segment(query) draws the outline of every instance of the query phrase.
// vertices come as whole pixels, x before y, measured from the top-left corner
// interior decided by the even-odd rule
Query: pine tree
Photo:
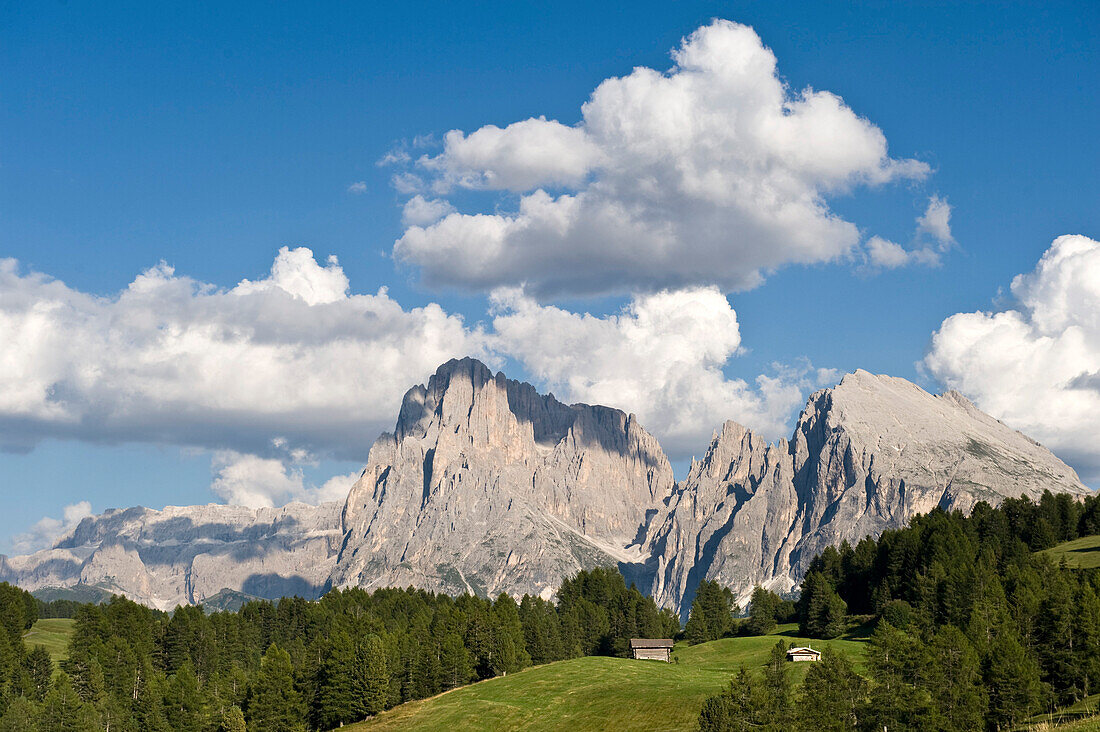
[[[330,729],[359,720],[367,716],[363,695],[362,670],[357,646],[348,633],[342,630],[336,630],[325,645],[324,656],[318,668],[314,701],[313,720],[320,729]]]
[[[1038,663],[1030,658],[1010,627],[1006,626],[1000,629],[990,645],[983,663],[983,677],[989,696],[988,720],[997,729],[1011,728],[1022,722],[1037,708],[1042,692]]]
[[[289,654],[273,643],[264,654],[259,671],[255,676],[247,710],[249,731],[257,732],[299,732],[303,729],[304,709],[294,683],[293,669]]]
[[[240,707],[234,705],[230,707],[223,716],[219,730],[219,732],[246,732],[246,722],[242,711]]]
[[[200,732],[204,729],[207,719],[207,703],[197,677],[189,661],[184,661],[173,676],[169,679],[165,696],[165,707],[173,728],[179,732]]]
[[[94,732],[100,728],[95,713],[91,706],[84,703],[72,687],[66,674],[62,673],[57,676],[43,701],[39,722],[39,728],[51,732]]]
[[[387,707],[389,683],[389,677],[385,649],[381,639],[376,635],[371,635],[364,645],[364,652],[363,663],[365,672],[364,679],[364,708],[367,713],[373,715],[382,711]]]
[[[12,699],[4,713],[0,717],[0,732],[38,732],[39,728],[37,721],[38,711],[28,698],[21,696],[17,696]],[[0,633],[2,635],[6,638],[6,633]]]
[[[752,635],[764,635],[774,630],[777,624],[776,615],[776,610],[779,604],[779,597],[759,585],[753,591],[751,598],[750,617],[748,625],[749,631]]]
[[[798,715],[803,729],[821,732],[853,732],[860,727],[860,714],[866,703],[868,688],[867,681],[856,673],[847,658],[826,646],[819,661],[810,665],[801,692],[801,703]]]
[[[927,664],[927,686],[931,694],[933,706],[933,718],[938,728],[950,730],[964,730],[979,729],[983,726],[988,700],[982,684],[981,669],[978,655],[964,634],[953,626],[945,626],[937,632],[929,647],[929,656]]]
[[[30,686],[27,694],[36,701],[41,701],[50,689],[50,685],[54,669],[49,653],[44,646],[36,645],[26,657],[25,668]]]

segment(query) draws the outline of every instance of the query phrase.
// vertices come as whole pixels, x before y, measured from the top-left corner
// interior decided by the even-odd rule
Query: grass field
[[[610,729],[653,730],[693,730],[703,701],[724,688],[743,662],[749,669],[764,666],[771,648],[780,640],[822,649],[827,644],[848,654],[855,663],[862,665],[864,640],[809,641],[795,636],[797,625],[781,626],[773,636],[730,638],[694,646],[676,645],[673,664],[603,657],[578,658],[531,668],[519,673],[466,686],[432,698],[398,706],[369,721],[343,728],[360,732],[406,729],[567,730],[573,732]],[[810,664],[792,664],[794,682],[800,684]]]
[[[1051,556],[1057,562],[1064,558],[1068,566],[1079,568],[1093,568],[1100,567],[1100,536],[1088,536],[1057,545],[1042,552]]]
[[[67,645],[73,631],[73,619],[52,618],[38,620],[23,637],[28,649],[38,644],[46,647],[55,665],[67,658]]]

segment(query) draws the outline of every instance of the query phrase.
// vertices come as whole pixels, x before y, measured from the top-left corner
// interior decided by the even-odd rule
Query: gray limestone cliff
[[[0,557],[0,580],[11,581],[29,590],[82,584],[99,587],[160,609],[169,609],[181,604],[198,604],[226,589],[266,598],[299,595],[316,598],[324,589],[334,565],[341,538],[339,503],[316,506],[295,503],[279,508],[249,508],[213,504],[201,506],[169,507],[159,511],[140,507],[112,510],[83,520],[50,549],[23,556]]]
[[[829,545],[851,542],[905,525],[912,516],[935,508],[969,510],[982,499],[994,505],[1007,497],[1039,497],[1044,490],[1082,495],[1090,493],[1074,471],[1044,447],[982,412],[957,392],[936,396],[903,379],[860,371],[845,376],[838,386],[811,395],[790,441],[769,445],[738,424],[729,421],[713,439],[702,461],[694,462],[686,479],[679,484],[667,508],[652,522],[645,546],[650,558],[642,571],[655,598],[662,604],[686,610],[699,579],[712,579],[731,587],[743,602],[757,583],[782,592],[797,585],[813,557]]]
[[[204,601],[224,589],[267,598],[295,594],[313,598],[331,586],[414,586],[451,593],[551,595],[567,575],[598,565],[614,565],[661,604],[686,613],[700,579],[712,579],[732,588],[743,602],[757,583],[781,592],[796,588],[812,558],[827,546],[880,534],[936,507],[969,511],[977,502],[1054,492],[1089,494],[1073,470],[1039,444],[985,414],[956,392],[933,396],[907,380],[858,371],[810,397],[791,438],[771,444],[735,422],[725,422],[683,480],[675,484],[670,464],[659,444],[631,415],[609,407],[564,404],[469,358],[443,364],[428,382],[406,392],[393,434],[383,434],[370,449],[367,466],[344,503],[256,510],[227,506],[115,510],[85,520],[51,549],[20,557],[0,557],[0,578],[33,589],[81,584],[101,586],[161,608]]]
[[[550,596],[564,578],[579,570],[635,558],[627,549],[647,519],[647,510],[663,502],[674,486],[672,468],[657,442],[632,416],[615,409],[580,404],[567,406],[523,383],[513,381],[470,358],[443,364],[426,386],[413,387],[405,396],[394,434],[384,434],[372,447],[367,468],[348,496],[343,515],[344,543],[333,576],[333,586],[356,585],[366,587],[416,585],[436,590],[494,595],[502,591]]]

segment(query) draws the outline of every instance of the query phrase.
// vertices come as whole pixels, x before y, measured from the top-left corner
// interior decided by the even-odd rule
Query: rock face
[[[343,513],[344,542],[333,576],[333,584],[372,587],[409,584],[450,592],[551,594],[564,578],[582,569],[636,558],[627,549],[646,522],[647,512],[670,495],[674,483],[671,466],[657,442],[629,415],[614,409],[579,404],[567,406],[527,385],[494,374],[477,360],[463,359],[443,364],[426,386],[415,387],[406,394],[394,434],[383,434],[371,449],[368,466],[349,494]]]
[[[615,565],[661,604],[686,614],[700,579],[717,579],[744,600],[757,583],[782,592],[797,586],[811,559],[827,545],[875,536],[937,506],[968,511],[977,503],[1050,491],[1088,494],[1075,472],[1040,445],[985,414],[956,392],[935,397],[906,380],[859,371],[810,397],[790,441],[770,444],[735,422],[726,422],[680,484],[674,483],[671,465],[655,439],[630,415],[608,407],[563,404],[468,358],[443,364],[425,386],[412,387],[405,396],[393,434],[383,434],[371,448],[367,466],[342,508],[337,504],[253,510],[226,506],[116,510],[86,520],[53,548],[26,557],[0,558],[0,577],[31,589],[80,583],[107,587],[161,608],[233,593],[265,597],[297,594],[312,598],[331,586],[415,586],[452,593],[550,595],[567,575],[598,565]]]
[[[336,559],[341,537],[339,503],[311,506],[298,503],[278,508],[251,509],[235,506],[214,505],[165,508],[162,512],[139,507],[122,510],[115,509],[84,520],[50,549],[26,556],[8,558],[0,556],[0,578],[31,590],[80,584],[99,586],[163,610],[177,605],[200,603],[226,589],[270,599],[295,594],[314,598],[323,591]]]
[[[662,514],[652,522],[647,542],[652,593],[661,604],[686,609],[700,579],[714,579],[731,587],[744,600],[757,583],[785,592],[799,582],[813,557],[829,545],[852,542],[904,525],[914,515],[938,507],[968,511],[982,499],[995,505],[1007,497],[1038,497],[1045,491],[1089,494],[1074,471],[1042,446],[977,409],[957,392],[934,396],[904,379],[874,375],[862,370],[845,376],[839,386],[812,394],[790,441],[770,446],[736,423],[728,422],[714,438],[702,462],[695,462]]]

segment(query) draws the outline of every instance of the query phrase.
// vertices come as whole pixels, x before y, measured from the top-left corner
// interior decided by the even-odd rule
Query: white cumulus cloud
[[[402,223],[407,226],[413,225],[426,226],[438,221],[455,210],[453,206],[447,201],[438,199],[427,199],[420,195],[416,195],[404,204],[402,214]]]
[[[741,342],[737,314],[717,288],[706,287],[637,296],[618,313],[600,317],[542,305],[515,288],[493,293],[495,346],[522,363],[530,373],[564,400],[611,405],[637,414],[642,424],[661,439],[662,445],[674,458],[703,452],[714,429],[731,418],[772,439],[789,435],[792,412],[803,404],[807,390],[836,375],[804,366],[778,369],[774,375],[759,375],[753,384],[727,377],[721,369],[739,350]]]
[[[1016,276],[1010,287],[1019,307],[998,312],[959,313],[946,319],[932,337],[932,345],[923,365],[942,383],[967,395],[982,409],[1045,444],[1077,468],[1094,487],[1100,482],[1100,339],[1100,242],[1079,234],[1058,237],[1041,258],[1034,271]]]
[[[456,188],[507,190],[521,195],[514,212],[450,213],[432,224],[411,224],[393,248],[397,259],[418,266],[427,284],[482,289],[523,284],[535,296],[659,290],[714,284],[726,290],[753,287],[769,271],[787,264],[824,262],[851,255],[861,241],[859,228],[830,211],[826,196],[902,178],[922,178],[930,169],[922,162],[890,158],[884,133],[827,91],[789,89],[779,75],[775,57],[750,27],[719,20],[692,33],[673,54],[674,65],[667,73],[641,67],[626,76],[604,80],[581,109],[581,121],[573,126],[539,117],[500,127],[489,125],[467,134],[455,129],[445,135],[441,154],[417,160],[420,178],[410,173],[394,178],[400,190],[414,192],[427,181],[438,194]]]
[[[895,269],[910,265],[939,266],[942,260],[941,255],[955,243],[950,228],[950,217],[952,209],[946,200],[933,194],[924,213],[917,218],[914,236],[909,248],[878,236],[871,236],[865,244],[865,253],[866,263],[871,270],[884,269]]]
[[[471,355],[495,365],[510,359],[523,365],[528,379],[568,401],[598,403],[634,412],[676,458],[703,451],[714,428],[733,418],[771,438],[790,434],[790,418],[809,390],[833,375],[799,364],[745,381],[723,373],[742,347],[737,314],[717,287],[699,287],[637,295],[619,311],[600,316],[542,305],[518,288],[500,288],[492,294],[491,327],[470,327],[435,304],[405,310],[383,290],[373,295],[353,295],[346,275],[333,257],[320,264],[310,250],[283,248],[266,276],[223,289],[182,276],[163,263],[140,274],[121,292],[104,297],[82,292],[40,273],[23,273],[15,260],[0,260],[0,448],[25,451],[49,437],[100,443],[144,442],[210,450],[213,456],[212,492],[224,501],[253,506],[343,499],[356,476],[338,476],[317,486],[306,480],[301,466],[327,458],[362,461],[378,433],[393,426],[403,394],[450,358]],[[58,528],[45,522],[40,533]]]
[[[82,519],[92,515],[90,501],[81,501],[64,507],[62,518],[43,517],[25,532],[12,537],[11,542],[13,553],[18,554],[26,554],[51,547],[64,535],[77,526]]]
[[[330,478],[320,486],[308,484],[300,468],[279,458],[266,458],[228,450],[216,452],[212,465],[216,473],[210,489],[227,504],[245,506],[254,508],[261,507],[280,506],[292,501],[316,504],[332,501],[343,501],[359,474],[340,475]]]
[[[39,273],[21,273],[16,260],[0,260],[0,448],[28,449],[45,437],[75,438],[95,442],[142,441],[267,455],[276,436],[286,439],[290,449],[304,449],[330,457],[360,459],[380,430],[391,426],[404,391],[450,357],[485,354],[483,334],[434,304],[406,311],[383,290],[373,295],[348,295],[348,281],[335,258],[320,266],[309,249],[282,249],[267,277],[226,290],[179,275],[164,263],[142,273],[122,292],[106,297],[84,293]]]
[[[930,198],[928,206],[925,212],[918,220],[918,231],[932,236],[941,247],[947,247],[955,242],[950,227],[951,205],[942,197],[935,195]]]

